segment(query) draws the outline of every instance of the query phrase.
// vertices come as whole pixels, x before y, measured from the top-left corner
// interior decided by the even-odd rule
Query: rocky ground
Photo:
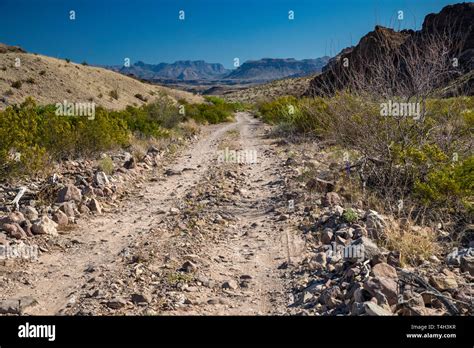
[[[47,183],[30,183],[17,211],[8,204],[17,192],[4,197],[4,212],[0,222],[0,244],[13,246],[20,243],[39,246],[39,259],[5,258],[0,265],[0,314],[139,315],[287,315],[472,315],[472,282],[474,259],[472,248],[460,248],[449,253],[441,252],[424,260],[416,267],[405,265],[399,251],[385,249],[381,241],[391,228],[392,219],[377,212],[352,199],[334,184],[333,169],[336,164],[312,142],[292,143],[272,136],[271,129],[247,113],[237,113],[236,122],[203,128],[200,138],[191,140],[187,147],[171,155],[152,148],[142,160],[132,161],[121,153],[114,159],[119,168],[109,177],[87,163],[71,163]],[[414,233],[433,233],[442,238],[444,231],[410,226]],[[234,150],[239,154],[256,153],[256,162],[252,156],[221,156]],[[45,204],[46,193],[55,197],[55,202]]]

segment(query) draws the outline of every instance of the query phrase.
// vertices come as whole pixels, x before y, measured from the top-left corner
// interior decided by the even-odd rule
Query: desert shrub
[[[20,89],[22,86],[22,82],[21,80],[17,80],[17,81],[12,82],[11,87],[18,89]]]
[[[68,63],[70,63],[71,60],[69,58],[65,58],[65,61]]]
[[[418,178],[415,183],[414,188],[414,192],[426,205],[454,211],[464,209],[472,213],[473,209],[473,204],[472,199],[474,196],[474,156],[470,156],[464,160],[455,163],[445,164],[431,168],[424,178]]]
[[[205,99],[206,101],[215,105],[222,105],[226,104],[225,100],[219,97],[215,96],[205,96]]]
[[[170,98],[165,95],[159,95],[153,102],[149,104],[144,106],[144,109],[152,121],[156,122],[159,126],[167,129],[171,129],[177,125],[185,119],[184,115],[181,114]]]
[[[34,79],[30,77],[31,78],[26,79],[25,82],[30,84],[34,84],[35,82],[35,80]]]
[[[117,89],[113,89],[115,90],[111,90],[109,93],[109,96],[114,99],[117,100],[119,99],[119,94]]]
[[[110,157],[106,155],[98,161],[98,169],[102,171],[108,175],[110,175],[112,174],[114,169],[114,165],[113,161]]]
[[[345,221],[349,223],[355,222],[358,218],[358,216],[357,212],[350,208],[345,210],[342,216],[344,220]]]
[[[84,66],[88,66],[88,63],[85,61],[84,60],[81,64]]]
[[[46,71],[45,70],[41,70],[39,73],[40,76],[42,76],[46,74]]]
[[[56,105],[38,106],[33,99],[29,98],[21,104],[7,107],[5,111],[0,111],[0,178],[6,178],[12,175],[28,175],[39,173],[41,169],[47,167],[49,163],[67,158],[72,158],[92,155],[120,147],[127,147],[138,142],[169,137],[171,133],[191,135],[196,134],[197,128],[195,122],[191,117],[181,128],[176,126],[187,119],[180,113],[177,105],[165,95],[160,95],[153,103],[139,107],[128,106],[125,110],[117,111],[109,111],[101,107],[96,108],[94,118],[61,116],[56,115]],[[222,119],[227,120],[231,112],[226,104],[217,106],[213,104],[188,105],[196,111],[198,116],[205,120],[209,119],[216,122]],[[105,167],[101,170],[108,171],[106,160],[98,164]],[[16,159],[11,156],[15,153],[20,153],[20,158]],[[215,113],[219,109],[223,114]]]
[[[55,105],[43,106],[37,106],[33,100],[29,98],[19,106],[11,106],[4,111],[0,112],[0,172],[1,176],[16,174],[25,174],[29,175],[36,173],[47,165],[49,161],[70,157],[86,155],[120,146],[124,146],[128,143],[129,133],[127,125],[121,118],[101,108],[96,109],[95,120],[89,120],[84,117],[68,117],[55,115]],[[10,154],[13,150],[21,154],[20,161],[12,160]]]
[[[13,90],[12,89],[8,89],[8,90],[4,92],[5,97],[6,96],[10,96],[14,94]]]
[[[180,105],[184,106],[186,118],[191,118],[200,123],[206,123],[215,124],[232,120],[233,114],[236,110],[237,106],[235,104],[229,103],[220,98],[216,97],[210,97],[206,97],[208,102],[199,104],[189,104],[183,100],[179,101]]]
[[[414,222],[410,220],[403,225],[401,225],[392,220],[386,222],[388,225],[384,233],[380,238],[379,243],[383,246],[390,250],[396,251],[400,253],[400,261],[403,266],[409,265],[414,266],[421,264],[424,260],[428,260],[430,256],[436,255],[440,250],[439,246],[436,240],[436,235],[431,228],[414,228]]]
[[[264,121],[271,124],[282,123],[286,123],[291,122],[292,117],[294,112],[298,112],[298,101],[296,97],[290,96],[285,96],[269,102],[264,102],[258,105],[258,110],[261,116]]]
[[[270,102],[262,103],[258,106],[258,113],[263,120],[273,124],[280,124],[279,129],[288,133],[309,134],[321,139],[330,144],[336,144],[347,151],[351,151],[357,154],[357,158],[351,162],[365,186],[378,194],[392,212],[399,200],[410,201],[415,207],[414,211],[401,213],[416,215],[423,211],[423,216],[436,218],[442,210],[457,221],[469,221],[468,215],[472,210],[472,184],[474,177],[472,166],[472,131],[474,124],[474,97],[461,97],[446,99],[426,99],[424,118],[381,116],[380,112],[382,103],[387,101],[364,97],[341,92],[330,98],[303,98],[283,97]],[[291,113],[288,105],[292,106]]]
[[[137,93],[136,95],[135,93],[135,97],[140,100],[144,102],[147,102],[148,99],[141,94]]]

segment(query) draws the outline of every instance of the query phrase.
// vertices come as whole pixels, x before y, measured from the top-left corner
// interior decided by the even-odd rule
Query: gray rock
[[[102,188],[108,185],[109,185],[110,182],[107,176],[103,171],[98,171],[100,172],[96,172],[94,176],[94,181],[97,186]]]
[[[370,260],[377,256],[381,254],[381,252],[377,245],[369,238],[367,237],[362,237],[349,244],[354,247],[354,246],[362,253],[363,253],[363,257],[366,261],[368,259]]]
[[[387,224],[383,216],[377,212],[372,210],[370,210],[365,214],[366,224],[368,234],[371,238],[378,239],[385,233],[385,231]]]
[[[37,210],[33,207],[32,206],[29,206],[25,207],[23,212],[25,217],[29,220],[31,221],[35,220],[39,218],[39,214]]]
[[[448,265],[459,266],[460,266],[461,262],[461,257],[466,256],[473,256],[474,258],[474,248],[464,248],[462,249],[454,248],[453,251],[446,256],[446,261]]]
[[[72,201],[79,203],[82,199],[82,195],[81,191],[75,186],[73,185],[67,185],[61,189],[58,194],[57,202],[60,203]]]

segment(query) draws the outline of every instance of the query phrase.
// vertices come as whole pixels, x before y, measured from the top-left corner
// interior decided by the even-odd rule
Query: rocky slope
[[[313,79],[307,92],[308,95],[330,95],[356,81],[358,75],[368,77],[369,82],[375,66],[381,61],[391,61],[390,66],[399,67],[391,71],[387,71],[386,80],[402,81],[407,76],[402,57],[406,57],[408,52],[412,52],[415,47],[421,52],[429,51],[433,44],[433,37],[437,35],[448,35],[453,39],[448,48],[450,56],[458,58],[459,67],[456,73],[448,74],[436,83],[438,88],[443,88],[453,81],[457,80],[463,83],[456,86],[451,86],[451,90],[457,88],[461,93],[470,95],[474,93],[474,82],[470,74],[474,67],[474,2],[446,6],[439,13],[426,15],[421,31],[404,30],[397,32],[391,29],[378,26],[362,38],[357,46],[344,49],[323,69],[323,73]],[[459,76],[465,74],[466,78]]]
[[[191,102],[200,102],[201,98],[190,93],[141,82],[135,79],[101,68],[88,66],[50,57],[25,52],[19,48],[15,48],[0,44],[0,109],[4,109],[8,105],[19,103],[30,96],[37,100],[40,104],[61,103],[65,100],[69,102],[92,102],[110,109],[121,109],[129,105],[142,105],[145,99],[152,100],[154,95],[164,93],[176,100],[181,99],[186,99]],[[142,95],[141,99],[135,95]]]

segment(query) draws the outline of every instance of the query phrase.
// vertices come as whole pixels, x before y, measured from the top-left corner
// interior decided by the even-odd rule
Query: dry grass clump
[[[380,237],[378,243],[389,250],[399,252],[402,266],[408,265],[415,266],[435,255],[440,252],[440,246],[436,239],[436,233],[431,227],[425,227],[415,226],[412,220],[408,220],[403,223],[398,222],[393,219],[388,219],[384,232]]]

